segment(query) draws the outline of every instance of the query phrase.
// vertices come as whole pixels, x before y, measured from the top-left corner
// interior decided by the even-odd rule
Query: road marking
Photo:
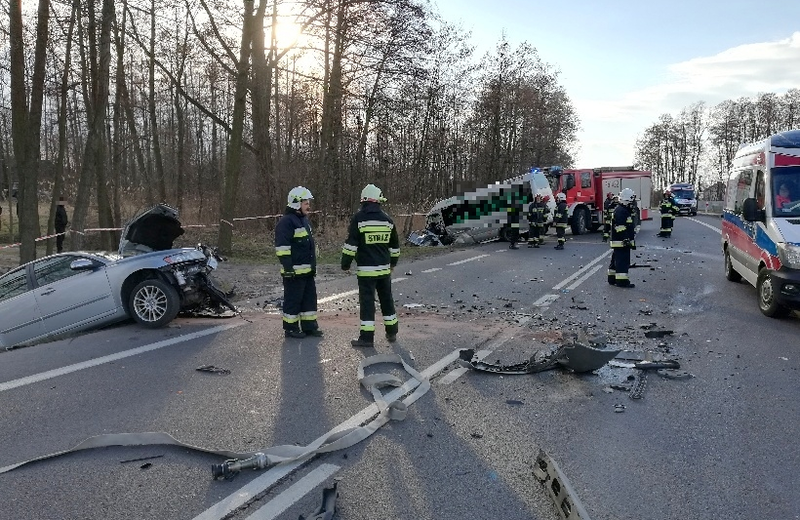
[[[480,255],[463,260],[454,262],[445,265],[449,266],[454,266],[466,263],[486,257],[487,257],[491,256],[487,254],[483,254],[481,255]]]
[[[320,484],[339,470],[340,466],[329,464],[322,464],[270,501],[260,508],[254,513],[246,518],[249,520],[273,520],[307,494],[313,490]]]
[[[697,219],[696,218],[686,217],[686,219],[687,219],[704,226],[708,228],[721,234],[721,228],[719,228]]]
[[[543,296],[535,302],[534,301],[533,306],[538,307],[546,307],[558,299],[559,295],[555,294],[548,294]]]
[[[590,262],[571,276],[561,282],[552,288],[554,290],[558,290],[569,283],[576,278],[580,276],[584,271],[588,270],[595,264],[611,254],[611,250],[609,249],[604,253],[599,256]]]
[[[428,273],[435,272],[443,269],[441,268],[429,268],[431,269],[427,269],[420,272],[424,273]]]
[[[220,332],[242,325],[248,322],[241,321],[236,323],[211,328],[193,333],[172,338],[114,354],[93,359],[83,362],[9,381],[0,384],[0,392],[43,381],[64,375],[148,352]]]
[[[601,265],[597,265],[585,274],[571,285],[566,288],[568,290],[573,290],[583,282],[598,271],[604,267]]]
[[[350,296],[359,294],[359,289],[347,291],[322,298],[317,301],[318,305],[341,299]],[[391,283],[397,283],[403,281],[407,279],[406,277],[400,277],[398,278],[393,278]]]

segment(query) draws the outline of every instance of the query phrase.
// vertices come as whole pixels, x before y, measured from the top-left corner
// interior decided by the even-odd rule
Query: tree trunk
[[[238,192],[238,187],[241,170],[241,158],[242,154],[244,121],[247,102],[249,68],[253,30],[253,0],[243,0],[244,6],[243,26],[240,53],[237,65],[237,74],[235,86],[233,116],[226,158],[221,215],[218,245],[220,252],[224,254],[230,254],[232,250],[232,224]]]

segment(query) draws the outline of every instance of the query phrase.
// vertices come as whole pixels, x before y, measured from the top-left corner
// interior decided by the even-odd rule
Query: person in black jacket
[[[369,183],[361,192],[361,209],[352,217],[348,231],[348,235],[342,250],[341,266],[344,271],[349,270],[353,261],[357,263],[360,315],[360,332],[358,338],[351,340],[351,345],[355,347],[373,347],[375,328],[375,298],[376,292],[380,304],[386,337],[389,342],[396,341],[398,330],[398,320],[393,299],[391,283],[391,274],[398,261],[400,253],[398,233],[391,218],[382,211],[380,204],[386,200],[379,188]]]
[[[674,201],[671,191],[667,190],[664,193],[662,202],[660,206],[661,222],[661,227],[657,237],[667,238],[671,237],[674,219],[679,211],[677,204]]]
[[[534,197],[533,202],[530,203],[528,210],[529,231],[528,240],[528,247],[538,248],[543,241],[542,234],[546,217],[549,211],[546,203],[541,194],[537,193]]]
[[[618,203],[616,198],[613,193],[609,192],[607,195],[603,205],[603,219],[604,221],[602,237],[602,242],[606,242],[609,240],[614,210]]]
[[[59,234],[56,238],[57,253],[61,253],[63,250],[63,244],[67,225],[69,223],[65,206],[65,201],[64,197],[59,197],[59,199],[55,214],[54,223],[55,232]]]
[[[556,230],[557,238],[557,244],[554,249],[563,250],[566,240],[565,233],[568,223],[568,209],[566,201],[566,196],[563,192],[556,195],[556,201],[557,203],[554,215],[554,226]]]
[[[310,201],[314,197],[307,188],[299,186],[292,189],[288,194],[286,212],[277,223],[275,233],[275,251],[280,262],[284,288],[283,313],[283,329],[287,338],[302,338],[308,335],[322,337],[317,320],[317,295],[315,282],[316,270],[316,251],[311,226],[307,216],[310,212]]]
[[[622,288],[632,288],[636,286],[630,282],[628,274],[630,266],[630,250],[636,249],[635,240],[635,227],[632,207],[635,202],[634,192],[629,188],[625,188],[619,194],[619,205],[614,209],[611,232],[610,243],[612,250],[611,262],[608,271],[608,283]]]

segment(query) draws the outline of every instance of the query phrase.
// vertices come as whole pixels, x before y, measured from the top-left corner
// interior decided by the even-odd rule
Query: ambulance
[[[773,135],[762,141],[741,146],[733,159],[726,192],[726,198],[722,218],[722,246],[726,279],[737,283],[743,278],[756,288],[760,310],[764,315],[777,318],[787,316],[793,309],[800,309],[800,130],[792,130]]]

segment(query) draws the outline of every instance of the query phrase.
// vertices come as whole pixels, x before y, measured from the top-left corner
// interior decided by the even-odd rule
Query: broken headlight
[[[164,261],[169,264],[174,264],[205,259],[205,256],[202,251],[196,250],[189,250],[179,253],[175,254],[164,257]]]
[[[796,269],[800,269],[800,246],[794,244],[784,243],[780,243],[776,246],[778,247],[778,255],[782,264],[788,268]]]

